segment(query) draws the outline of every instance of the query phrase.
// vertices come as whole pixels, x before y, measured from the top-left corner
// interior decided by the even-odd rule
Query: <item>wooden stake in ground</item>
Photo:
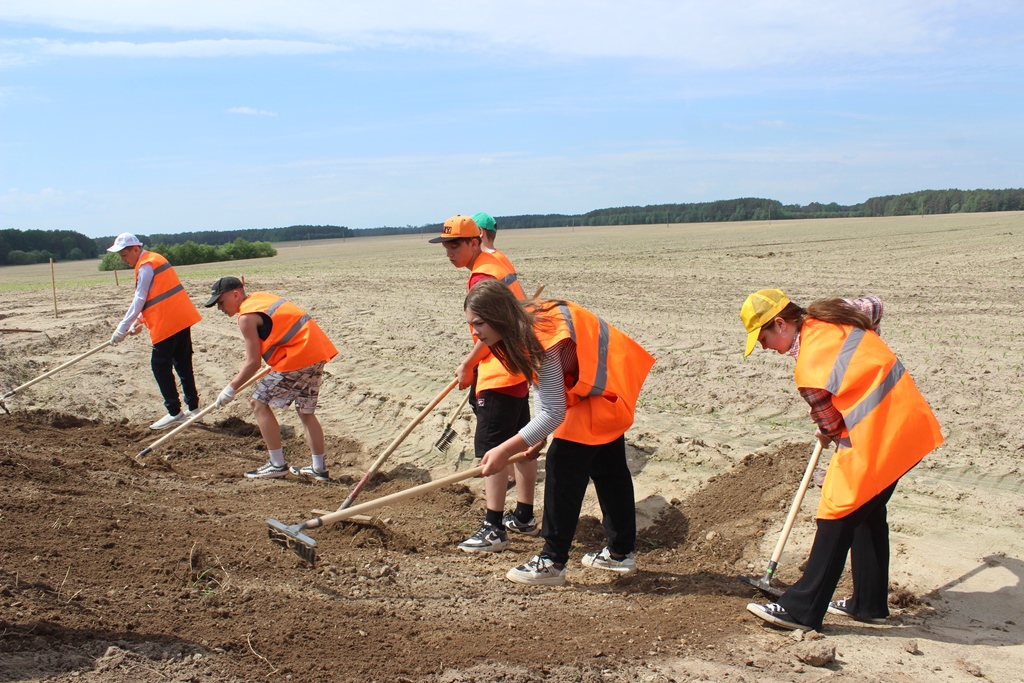
[[[52,258],[49,259],[51,274],[51,281],[53,293],[53,299],[55,315],[55,319],[59,317],[57,305],[57,301],[55,284],[54,263]]]
[[[115,284],[119,289],[119,280],[116,266],[113,270],[113,271],[115,278]]]

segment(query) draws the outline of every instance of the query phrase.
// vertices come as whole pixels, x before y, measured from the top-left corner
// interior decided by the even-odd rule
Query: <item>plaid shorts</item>
[[[295,371],[285,372],[270,371],[256,386],[252,399],[276,408],[286,408],[294,402],[298,411],[307,414],[314,414],[317,404],[325,362],[318,363]]]

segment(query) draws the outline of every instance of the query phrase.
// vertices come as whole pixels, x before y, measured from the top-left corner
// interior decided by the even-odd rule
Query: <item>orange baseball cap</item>
[[[471,217],[460,215],[456,215],[445,221],[441,234],[437,237],[430,239],[428,243],[440,243],[457,239],[479,237],[480,235],[480,229]]]

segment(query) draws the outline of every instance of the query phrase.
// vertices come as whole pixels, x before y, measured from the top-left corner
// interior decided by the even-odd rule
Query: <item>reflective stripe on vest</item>
[[[312,317],[307,313],[302,316],[285,334],[278,342],[270,347],[262,356],[265,362],[269,362],[269,360],[279,347],[286,344],[291,341],[299,331]]]
[[[818,519],[839,519],[851,513],[898,479],[943,441],[938,423],[901,361],[875,333],[847,325],[833,324],[810,318],[801,327],[801,346],[794,375],[799,388],[824,389],[832,394],[832,403],[843,416],[842,430],[821,488],[821,498],[817,513]]]
[[[596,315],[599,327],[599,333],[597,355],[597,365],[593,385],[587,396],[601,396],[607,389],[608,369],[608,356],[610,341],[610,331],[607,322]],[[571,339],[575,344],[577,340],[571,312],[567,305],[561,304],[558,308],[564,319]]]
[[[260,357],[277,372],[289,372],[301,369],[322,361],[330,361],[338,352],[310,314],[282,297],[265,292],[253,292],[244,299],[239,309],[239,315],[258,314],[270,321],[270,331],[266,338],[260,340]]]
[[[163,293],[147,300],[143,307],[143,311],[159,303],[184,290],[183,285],[179,283],[179,284]],[[161,270],[165,270],[165,268],[161,266]]]
[[[579,374],[565,377],[566,391],[566,417],[554,433],[554,437],[590,445],[606,444],[619,437],[632,425],[637,398],[654,360],[639,344],[595,314],[571,302],[552,308],[538,310],[534,330],[541,347],[548,351],[567,338],[575,343]]]
[[[156,344],[199,322],[201,317],[167,259],[158,253],[143,250],[135,266],[135,278],[138,283],[140,269],[145,266],[152,268],[153,276],[147,298],[143,305],[142,312],[143,321],[148,330],[152,344]]]

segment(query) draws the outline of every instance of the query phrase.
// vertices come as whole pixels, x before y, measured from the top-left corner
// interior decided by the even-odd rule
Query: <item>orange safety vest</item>
[[[197,323],[202,319],[200,314],[190,299],[171,265],[165,257],[155,252],[146,250],[142,252],[134,268],[136,283],[140,267],[147,264],[152,266],[154,274],[151,286],[142,312],[143,320],[149,332],[152,344],[156,344]]]
[[[239,315],[260,313],[270,318],[272,327],[267,339],[261,341],[261,358],[277,372],[291,372],[331,359],[339,353],[326,335],[309,314],[297,306],[278,296],[265,292],[250,293],[240,304]]]
[[[575,341],[579,367],[579,377],[565,376],[567,410],[564,421],[554,432],[554,437],[588,445],[600,445],[608,443],[623,435],[633,423],[636,403],[641,389],[655,359],[635,341],[591,312],[573,303],[568,302],[546,311],[538,311],[534,331],[543,348],[547,351],[565,338]]]
[[[509,260],[499,252],[491,253],[481,252],[474,262],[471,270],[470,281],[475,274],[481,273],[493,277],[507,286],[519,300],[525,299],[514,268]],[[477,367],[476,392],[518,385],[526,381],[522,375],[510,373],[490,352],[479,363]],[[467,280],[467,292],[470,284]]]
[[[896,481],[944,441],[938,422],[904,366],[877,334],[848,325],[833,324],[807,318],[800,331],[800,349],[795,368],[797,387],[825,389],[833,395],[832,402],[844,418],[843,430],[826,473],[817,514],[819,519],[839,519],[853,512]]]

